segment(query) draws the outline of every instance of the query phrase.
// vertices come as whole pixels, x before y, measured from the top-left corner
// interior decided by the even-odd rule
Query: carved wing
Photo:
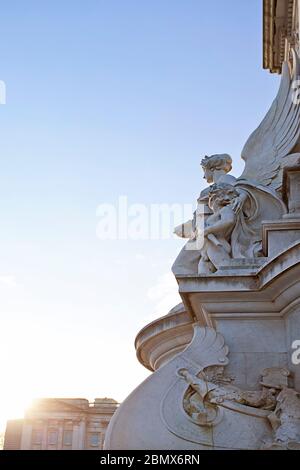
[[[189,415],[184,407],[190,385],[185,380],[180,372],[183,368],[191,374],[196,375],[205,368],[209,366],[219,365],[226,366],[229,361],[227,357],[228,353],[228,348],[225,343],[224,337],[214,329],[209,327],[202,327],[199,323],[195,323],[193,340],[184,351],[175,356],[158,371],[157,379],[161,381],[159,387],[166,392],[162,395],[160,411],[161,415],[161,420],[170,432],[184,440],[207,446],[211,445],[212,434],[207,429],[208,426],[217,425],[220,421],[223,415],[223,408],[214,405],[210,407],[208,402],[204,404],[202,410],[200,409],[197,417]],[[153,393],[150,386],[150,395]],[[163,374],[158,372],[164,370]]]
[[[293,50],[293,68],[291,72],[287,62],[283,63],[281,83],[277,96],[268,112],[258,128],[251,134],[242,151],[242,157],[245,162],[245,168],[243,173],[240,178],[253,180],[266,186],[270,186],[277,190],[281,186],[284,158],[292,152],[299,139],[300,133],[300,100],[295,100],[297,97],[294,80],[299,79],[299,55]]]
[[[227,356],[229,351],[223,336],[212,328],[206,327],[201,327],[197,322],[194,326],[194,336],[192,341],[183,353],[179,354],[178,358],[181,357],[188,362],[191,362],[197,370],[197,373],[209,366],[218,365],[226,366],[229,361]]]

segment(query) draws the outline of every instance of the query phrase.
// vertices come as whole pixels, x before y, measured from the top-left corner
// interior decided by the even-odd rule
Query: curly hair
[[[218,198],[222,197],[224,205],[230,204],[232,200],[233,200],[239,196],[239,194],[235,187],[229,184],[225,183],[221,183],[217,184],[214,184],[210,187],[208,195],[209,197],[209,205],[210,207],[212,201],[216,198]]]
[[[214,154],[216,155],[209,156],[205,156],[205,158],[201,160],[201,165],[204,170],[206,169],[211,170],[224,170],[227,174],[232,168],[232,159],[230,155],[228,154]]]

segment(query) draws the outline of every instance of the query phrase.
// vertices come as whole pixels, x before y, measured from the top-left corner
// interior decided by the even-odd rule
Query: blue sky
[[[13,0],[1,6],[0,57],[0,79],[6,82],[8,103],[0,106],[1,140],[0,201],[1,219],[0,242],[0,309],[1,321],[0,346],[2,361],[2,399],[12,403],[0,409],[0,421],[22,414],[25,403],[38,396],[111,396],[121,401],[147,374],[135,359],[134,338],[139,329],[152,319],[167,312],[177,301],[176,284],[169,273],[171,264],[182,245],[182,240],[134,241],[103,241],[96,237],[97,218],[96,211],[100,203],[116,203],[120,195],[126,195],[130,203],[193,203],[204,186],[199,161],[204,154],[227,152],[234,158],[234,174],[238,176],[242,171],[240,152],[249,134],[260,122],[276,93],[279,78],[262,69],[262,1],[146,0],[54,0],[45,2]],[[21,393],[24,397],[16,406]]]

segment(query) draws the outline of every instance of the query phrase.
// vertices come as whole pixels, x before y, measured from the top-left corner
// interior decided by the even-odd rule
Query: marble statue
[[[232,175],[232,158],[227,154],[217,154],[204,157],[201,163],[207,185],[198,198],[196,211],[192,219],[174,230],[177,235],[188,240],[172,267],[183,303],[147,325],[139,332],[135,342],[138,359],[152,374],[131,393],[118,409],[110,423],[105,440],[105,449],[148,449],[217,450],[300,449],[300,368],[293,358],[293,344],[299,342],[300,322],[300,154],[300,101],[295,100],[294,82],[300,77],[299,55],[291,48],[283,65],[280,88],[272,106],[260,125],[250,136],[241,153],[246,168],[238,179]]]
[[[200,253],[200,258],[198,268],[198,273],[204,274],[208,274],[216,271],[223,261],[230,259],[231,249],[230,241],[232,233],[237,222],[238,217],[234,209],[234,205],[239,195],[233,186],[224,183],[215,184],[210,188],[209,195],[209,200],[208,204],[213,213],[207,217],[204,230],[202,234],[204,239]]]
[[[278,194],[274,189],[246,179],[245,177],[238,179],[228,173],[231,169],[232,158],[226,154],[205,156],[201,163],[204,173],[204,178],[213,185],[202,191],[198,200],[198,206],[193,219],[180,226],[176,227],[175,233],[184,238],[190,239],[179,255],[173,266],[174,273],[189,274],[193,273],[204,274],[215,273],[223,261],[235,258],[254,258],[262,255],[262,239],[261,226],[262,220],[271,218],[276,219],[280,218],[286,211],[285,205]],[[222,215],[224,220],[225,213],[232,222],[230,233],[225,229],[223,246],[212,241],[208,242],[206,234],[212,230],[209,226]],[[217,192],[224,195],[225,199],[221,202],[220,197],[216,197]],[[227,195],[225,196],[224,189],[226,185]],[[227,208],[220,211],[222,206]],[[220,234],[220,228],[216,229]]]
[[[230,155],[226,154],[217,154],[210,157],[207,156],[202,160],[201,165],[204,173],[204,177],[209,184],[235,184],[236,178],[228,173],[232,170],[232,159]],[[196,235],[197,226],[199,227],[197,220],[197,215],[202,213],[203,207],[208,201],[208,195],[210,188],[209,186],[202,191],[198,199],[198,207],[193,216],[193,219],[188,221],[187,222],[176,227],[174,231],[179,237],[185,238],[194,239]]]
[[[223,168],[227,169],[228,156],[223,156],[213,155],[202,160],[202,167],[204,171],[204,176],[208,183],[215,181],[217,185],[227,182],[234,187],[236,193],[236,197],[232,202],[232,210],[235,212],[238,219],[236,229],[232,234],[231,243],[230,241],[232,258],[251,258],[261,255],[262,242],[261,225],[262,220],[269,218],[279,219],[286,210],[284,204],[274,189],[263,185],[258,182],[247,179],[247,172],[245,171],[243,176],[237,179],[231,175],[221,176],[219,168],[215,165],[216,157],[225,159]],[[202,193],[198,201],[204,203],[210,192],[210,188]]]
[[[282,177],[285,159],[299,154],[291,154],[300,137],[299,112],[299,106],[291,106],[294,90],[288,63],[284,63],[283,67],[281,85],[277,96],[271,108],[258,128],[251,134],[244,147],[241,155],[245,163],[245,168],[241,176],[237,178],[229,174],[232,168],[232,158],[227,154],[219,154],[204,157],[201,163],[204,173],[204,177],[209,184],[228,184],[233,186],[236,192],[236,197],[232,202],[231,207],[238,219],[235,227],[228,242],[230,247],[225,258],[239,259],[257,257],[262,256],[262,236],[261,225],[263,220],[278,220],[287,211],[281,195]],[[212,263],[214,267],[204,269],[201,262],[203,250],[201,244],[206,242],[206,237],[196,244],[199,233],[205,232],[208,214],[204,206],[208,204],[210,187],[202,191],[198,200],[198,206],[192,220],[175,228],[175,232],[178,236],[190,239],[173,265],[173,272],[180,274],[191,274],[197,272],[197,266],[201,275],[218,270],[218,264]],[[299,76],[299,57],[293,50],[294,65],[293,76]],[[218,259],[219,248],[216,244],[214,250]]]

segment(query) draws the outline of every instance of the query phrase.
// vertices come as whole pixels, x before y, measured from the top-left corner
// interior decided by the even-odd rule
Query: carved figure
[[[248,406],[265,410],[274,410],[277,402],[276,398],[279,392],[277,387],[271,387],[267,384],[263,384],[262,390],[258,391],[245,391],[231,384],[232,378],[224,376],[224,368],[221,368],[222,372],[217,375],[209,376],[204,369],[197,377],[184,368],[178,372],[186,381],[190,385],[184,400],[184,409],[194,421],[201,425],[209,425],[212,416],[217,417],[217,412],[216,408],[225,402],[229,401]],[[211,424],[216,424],[213,420]]]
[[[277,397],[277,404],[274,411],[268,418],[275,433],[275,438],[273,443],[269,447],[272,449],[278,448],[295,449],[300,450],[300,393],[293,389],[284,387]]]
[[[300,449],[300,393],[294,389],[288,387],[288,381],[289,371],[283,368],[274,367],[263,371],[263,378],[261,382],[262,389],[258,391],[246,391],[232,385],[233,378],[224,375],[224,366],[209,366],[196,375],[191,373],[186,369],[181,369],[177,372],[189,385],[183,400],[183,408],[193,422],[201,426],[215,426],[220,418],[220,406],[229,407],[228,402],[263,410],[271,412],[266,416],[274,431],[274,439],[264,443],[262,449]]]
[[[216,271],[221,264],[226,260],[230,259],[231,255],[231,246],[230,242],[232,233],[237,221],[237,216],[234,210],[233,203],[238,198],[238,194],[234,187],[228,184],[222,183],[221,184],[212,186],[209,193],[209,206],[213,213],[206,219],[203,234],[204,239],[202,247],[200,251],[200,258],[198,268],[198,273],[205,274]]]
[[[294,93],[293,82],[299,75],[299,58],[296,52],[292,50],[293,60],[293,68],[291,72],[288,63],[283,64],[282,78],[278,94],[269,111],[258,128],[251,134],[242,151],[241,156],[245,163],[245,168],[241,176],[237,179],[228,173],[231,169],[232,163],[231,157],[226,154],[207,156],[201,162],[204,173],[204,177],[208,183],[227,184],[234,186],[237,195],[231,206],[237,217],[235,227],[228,242],[231,247],[230,258],[253,258],[262,255],[261,247],[262,243],[261,222],[265,220],[279,220],[286,211],[281,195],[282,176],[285,159],[299,149],[296,147],[300,137],[300,120],[298,119],[300,104],[293,99]],[[176,234],[189,240],[173,265],[174,273],[187,274],[196,273],[199,261],[202,256],[201,249],[195,242],[200,228],[205,226],[205,219],[209,216],[207,207],[209,187],[202,191],[198,200],[198,207],[193,219],[175,229]],[[215,252],[219,251],[216,244]]]

